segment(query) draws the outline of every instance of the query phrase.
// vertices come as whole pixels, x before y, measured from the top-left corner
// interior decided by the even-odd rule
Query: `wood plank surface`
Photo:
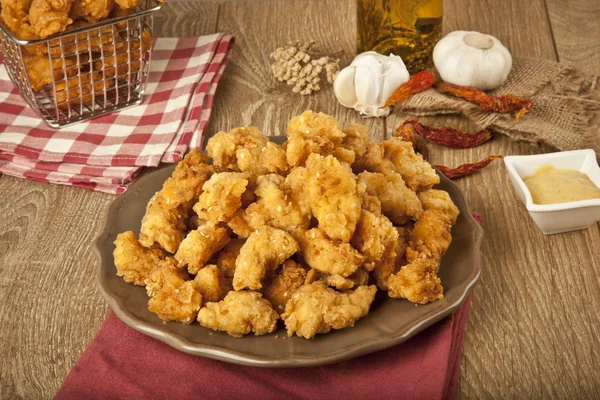
[[[588,399],[600,392],[600,344],[597,339],[600,303],[600,225],[587,230],[551,236],[542,235],[514,194],[501,160],[497,161],[482,172],[457,181],[473,209],[483,215],[486,236],[483,247],[484,269],[474,293],[462,354],[458,398]],[[83,350],[99,329],[107,309],[95,285],[97,263],[91,249],[92,240],[98,235],[105,212],[114,197],[94,192],[0,176],[0,365],[0,398],[51,398]],[[355,52],[355,0],[284,0],[276,1],[227,2],[169,1],[155,20],[156,36],[186,36],[224,31],[236,35],[236,45],[231,61],[218,87],[207,135],[251,123],[270,135],[285,135],[287,120],[308,108],[332,114],[343,124],[360,121],[368,125],[374,140],[393,136],[393,128],[408,116],[395,114],[385,119],[361,119],[356,113],[337,104],[328,85],[320,92],[307,98],[294,95],[271,77],[269,55],[275,48],[291,41],[317,40],[320,51],[331,53],[340,51],[341,66],[348,65]],[[585,72],[599,74],[598,1],[534,0],[530,1],[456,0],[445,2],[444,32],[475,29],[496,36],[517,56],[576,62]],[[453,150],[431,145],[431,162],[451,166],[483,158],[490,154],[533,154],[549,150],[499,137],[475,149]],[[468,122],[458,116],[420,118],[423,123],[472,129]]]

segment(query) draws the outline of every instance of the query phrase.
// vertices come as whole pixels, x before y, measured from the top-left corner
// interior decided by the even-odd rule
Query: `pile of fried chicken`
[[[142,32],[142,40],[127,41],[126,23],[120,23],[116,31],[109,26],[89,32],[85,32],[49,41],[50,47],[45,42],[25,46],[23,53],[26,70],[34,92],[40,92],[45,86],[55,84],[51,94],[62,109],[66,108],[68,104],[88,103],[92,98],[93,93],[100,94],[114,85],[114,78],[139,71],[141,57],[140,46],[144,52],[149,49],[152,39],[147,31]],[[84,27],[109,18],[115,18],[130,15],[142,0],[1,0],[0,22],[19,39],[30,40],[48,38],[56,34]]]
[[[398,138],[372,144],[366,126],[353,123],[342,130],[334,118],[324,114],[307,111],[289,121],[287,141],[281,145],[273,143],[255,127],[236,128],[229,132],[219,132],[207,142],[207,156],[195,151],[188,153],[159,191],[149,201],[141,226],[139,239],[130,231],[119,234],[115,242],[114,259],[118,275],[128,282],[145,287],[149,296],[149,310],[165,321],[177,321],[188,324],[197,319],[202,326],[238,337],[251,333],[258,335],[273,332],[281,318],[289,336],[313,337],[317,334],[351,326],[368,312],[378,289],[393,297],[424,304],[444,298],[438,273],[441,258],[451,243],[451,228],[460,213],[446,191],[431,188],[440,182],[435,170],[415,152],[411,143]]]

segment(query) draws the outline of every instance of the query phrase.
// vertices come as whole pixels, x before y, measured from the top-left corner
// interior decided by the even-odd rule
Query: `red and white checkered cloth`
[[[9,78],[4,66],[0,64],[0,173],[29,179],[88,188],[114,194],[121,194],[139,174],[142,166],[156,166],[161,162],[178,162],[190,148],[201,148],[204,130],[207,125],[217,84],[228,62],[235,39],[230,35],[220,33],[207,36],[191,38],[158,38],[154,43],[146,93],[142,104],[58,130],[49,128],[23,100]]]

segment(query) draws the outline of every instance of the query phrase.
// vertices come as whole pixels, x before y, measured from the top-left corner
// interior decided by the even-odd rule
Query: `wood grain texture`
[[[268,135],[285,135],[288,121],[305,110],[323,111],[336,117],[342,126],[357,121],[357,116],[355,112],[340,105],[333,95],[331,85],[324,83],[321,91],[309,96],[300,96],[292,93],[288,87],[274,79],[271,72],[269,56],[276,48],[294,41],[307,42],[315,39],[318,51],[328,54],[341,52],[339,56],[341,65],[348,65],[355,55],[355,2],[345,0],[343,8],[338,0],[317,1],[305,0],[299,1],[256,2],[228,2],[221,5],[217,30],[232,33],[236,38],[236,46],[229,66],[218,87],[215,102],[217,111],[209,124],[208,131],[209,135],[221,130],[229,130],[238,126],[255,125]],[[383,138],[383,120],[366,119],[362,122],[369,126],[372,136],[378,139]],[[325,10],[337,10],[334,12],[322,12]]]
[[[548,15],[554,36],[558,59],[562,62],[572,62],[580,69],[589,74],[600,75],[600,4],[596,1],[546,0]]]
[[[592,398],[600,391],[600,344],[597,338],[600,303],[600,228],[544,237],[516,198],[501,161],[496,161],[480,173],[455,181],[466,195],[472,209],[483,215],[486,236],[483,247],[484,269],[479,283],[475,288],[461,362],[458,399],[481,398],[537,399]],[[95,274],[97,264],[91,250],[91,241],[98,235],[105,212],[113,198],[105,194],[0,176],[0,338],[0,398],[51,398],[83,350],[96,333],[106,313],[106,305],[96,289]],[[308,108],[333,114],[341,123],[362,122],[368,125],[375,140],[387,138],[408,115],[393,115],[385,119],[364,119],[336,102],[328,85],[311,97],[296,96],[272,78],[268,56],[277,47],[295,40],[316,40],[323,53],[342,51],[340,65],[348,65],[355,52],[355,0],[283,0],[277,1],[225,2],[169,1],[155,20],[157,36],[188,36],[222,31],[234,34],[237,42],[232,59],[218,88],[207,135],[251,123],[271,135],[285,135],[287,120]],[[599,74],[598,17],[597,1],[534,0],[530,1],[456,0],[445,2],[444,31],[476,29],[499,37],[515,56],[574,61],[587,72]],[[490,154],[533,154],[550,150],[498,137],[476,149],[454,150],[431,145],[431,162],[451,166],[480,159]],[[447,124],[467,130],[474,128],[460,116],[420,118],[421,122],[437,126]]]
[[[0,398],[49,398],[56,392],[76,359],[95,335],[105,316],[107,308],[96,287],[97,260],[92,252],[91,243],[99,232],[107,206],[112,200],[112,196],[69,187],[61,187],[4,176],[0,180],[0,293],[0,369],[1,373]]]

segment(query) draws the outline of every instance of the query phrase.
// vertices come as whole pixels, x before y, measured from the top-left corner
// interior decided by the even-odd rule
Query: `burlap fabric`
[[[558,150],[568,150],[592,148],[600,158],[600,88],[599,77],[581,74],[577,69],[570,65],[551,61],[514,58],[512,70],[506,82],[499,88],[489,93],[493,95],[514,94],[531,100],[534,104],[534,109],[516,124],[514,115],[494,113],[483,111],[470,102],[440,93],[432,89],[420,93],[397,105],[397,110],[417,115],[428,115],[461,113],[472,121],[480,129],[487,128],[506,135],[512,138],[537,144],[545,143]]]

